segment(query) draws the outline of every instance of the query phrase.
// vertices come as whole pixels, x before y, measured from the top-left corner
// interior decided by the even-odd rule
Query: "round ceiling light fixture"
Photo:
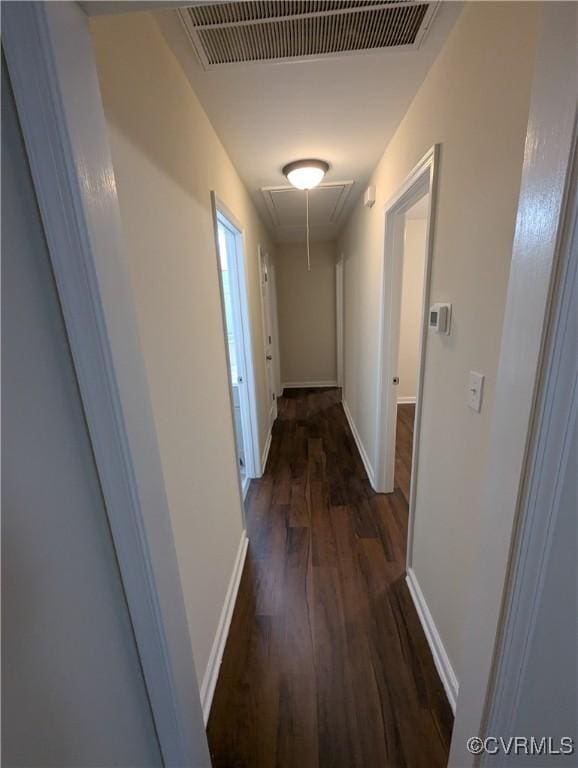
[[[300,190],[309,190],[319,185],[325,175],[329,169],[329,164],[325,161],[314,159],[307,159],[292,162],[284,166],[282,171],[291,185]]]

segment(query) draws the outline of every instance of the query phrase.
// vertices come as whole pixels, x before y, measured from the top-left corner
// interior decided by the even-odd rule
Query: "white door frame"
[[[493,735],[489,728],[505,725],[497,719],[515,690],[522,661],[511,634],[514,628],[531,627],[538,595],[519,592],[516,607],[507,597],[522,585],[528,573],[525,563],[528,554],[534,579],[542,566],[535,561],[528,532],[536,525],[536,544],[545,546],[549,516],[544,506],[535,511],[535,490],[544,483],[551,486],[550,472],[555,455],[542,455],[538,463],[532,464],[540,447],[540,437],[549,417],[547,410],[539,411],[538,393],[543,375],[550,383],[568,377],[568,357],[550,358],[550,369],[546,368],[547,335],[552,312],[562,311],[559,298],[569,289],[568,276],[555,293],[556,274],[563,273],[564,258],[575,259],[564,212],[568,212],[572,152],[576,152],[577,130],[578,73],[576,69],[578,7],[573,3],[544,3],[537,46],[522,175],[490,435],[480,508],[480,526],[477,537],[478,559],[473,566],[467,619],[464,628],[459,692],[449,760],[450,768],[471,768],[480,761],[465,748],[468,737]],[[559,418],[572,402],[563,398],[554,402],[550,417]],[[550,351],[564,339],[555,332]],[[558,452],[563,444],[561,437],[556,442]],[[572,224],[576,226],[575,203]]]
[[[242,476],[239,456],[236,456],[238,472],[243,498],[246,496],[251,478],[255,476],[252,433],[250,400],[248,388],[247,354],[243,328],[242,297],[239,274],[243,266],[242,234],[223,212],[217,208],[216,214],[217,222],[217,233],[220,225],[233,239],[233,251],[225,253],[229,275],[232,310],[233,331],[235,339],[236,364],[238,377],[236,386],[239,394],[239,406],[241,426],[241,434],[237,436],[237,425],[233,392],[234,387],[231,378],[231,361],[229,351],[228,334],[229,330],[227,321],[221,263],[223,256],[220,252],[221,242],[217,234],[217,243],[219,282],[223,324],[224,342],[228,370],[234,432],[236,440],[235,449],[237,453],[237,440],[241,440],[243,447],[244,471]]]
[[[213,214],[218,272],[220,289],[224,336],[228,368],[230,372],[230,364],[228,348],[224,299],[222,291],[221,271],[219,255],[218,224],[219,217],[232,229],[235,239],[236,248],[234,264],[234,271],[240,314],[240,325],[242,353],[243,385],[239,394],[243,398],[241,412],[246,464],[246,477],[250,479],[260,476],[259,439],[254,361],[247,287],[245,236],[242,224],[215,191],[211,191],[211,203]],[[234,405],[230,386],[231,415],[234,430]],[[243,498],[247,492],[248,484],[241,484]]]
[[[282,394],[280,358],[279,328],[278,325],[278,306],[277,283],[277,271],[275,261],[271,260],[269,264],[270,284],[272,303],[273,337],[274,345],[274,353],[275,385],[275,391],[278,399]]]
[[[553,309],[542,370],[540,391],[528,460],[527,480],[523,495],[519,526],[515,534],[515,562],[511,570],[504,612],[505,616],[491,701],[488,706],[487,734],[514,734],[515,715],[519,708],[522,681],[528,670],[529,640],[537,629],[535,607],[539,604],[549,563],[552,556],[552,537],[560,511],[559,494],[565,471],[577,471],[569,466],[569,452],[574,432],[578,427],[578,389],[577,366],[578,333],[578,158],[575,139],[573,176],[569,187],[570,199],[561,242],[560,267],[557,271]]]
[[[336,262],[335,271],[336,299],[336,351],[337,373],[337,383],[338,387],[343,387],[344,355],[344,282],[343,278],[344,274],[344,254],[342,253]]]
[[[112,535],[164,765],[210,767],[210,761],[157,438],[137,324],[135,304],[125,256],[116,185],[87,16],[77,3],[10,3],[2,8],[3,44],[33,180]]]
[[[378,492],[390,493],[394,491],[395,446],[397,405],[397,389],[392,380],[397,376],[404,246],[404,213],[425,195],[429,193],[426,238],[426,253],[422,300],[422,312],[418,359],[416,403],[409,508],[407,552],[407,566],[411,566],[415,501],[415,491],[419,466],[419,454],[422,399],[427,332],[427,308],[429,304],[431,267],[433,250],[433,216],[436,198],[436,178],[438,165],[439,145],[435,145],[428,151],[411,172],[395,194],[384,207],[385,228],[381,302],[381,324],[378,353],[378,383],[377,434],[375,450],[376,488]]]
[[[267,393],[267,409],[268,423],[267,428],[269,434],[277,415],[277,396],[275,378],[275,354],[274,333],[269,274],[269,256],[260,244],[258,248],[260,297],[263,343],[263,350],[265,369],[265,377],[269,391]],[[272,358],[269,375],[268,371],[268,362],[267,357],[270,353]],[[272,402],[268,401],[272,394]],[[272,338],[268,342],[268,336]],[[264,298],[267,293],[267,299]]]

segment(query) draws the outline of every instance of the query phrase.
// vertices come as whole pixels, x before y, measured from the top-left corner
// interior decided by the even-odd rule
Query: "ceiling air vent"
[[[417,2],[409,0],[390,0],[382,2],[367,0],[247,0],[239,2],[198,3],[178,11],[202,64],[205,69],[247,62],[266,62],[327,57],[383,49],[407,50],[419,47],[436,13],[440,2]]]

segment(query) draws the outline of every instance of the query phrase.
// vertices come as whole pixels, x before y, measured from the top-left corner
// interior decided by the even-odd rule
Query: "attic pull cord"
[[[306,225],[307,247],[307,258],[308,272],[312,271],[311,270],[310,257],[310,245],[309,222],[309,189],[306,189]]]

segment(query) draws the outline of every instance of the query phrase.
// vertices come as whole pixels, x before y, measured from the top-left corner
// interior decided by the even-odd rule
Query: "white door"
[[[339,387],[343,387],[343,372],[344,368],[343,351],[343,280],[344,258],[342,253],[336,264],[336,329],[337,363],[337,382]]]
[[[278,318],[276,268],[274,261],[270,260],[268,264],[268,286],[271,310],[271,316],[273,332],[273,359],[274,377],[275,393],[278,399],[282,395],[280,361],[280,354]]]
[[[277,416],[277,407],[275,387],[275,373],[274,352],[272,312],[272,305],[270,284],[269,263],[269,256],[260,249],[261,287],[265,364],[266,370],[267,390],[269,405],[269,425],[272,425]]]
[[[242,240],[239,229],[219,210],[217,216],[218,243],[220,274],[224,315],[234,422],[239,470],[243,493],[247,491],[249,479],[255,476],[255,465],[252,446],[252,436],[253,432],[249,388],[249,375],[250,357],[243,318],[244,301],[242,284]]]

